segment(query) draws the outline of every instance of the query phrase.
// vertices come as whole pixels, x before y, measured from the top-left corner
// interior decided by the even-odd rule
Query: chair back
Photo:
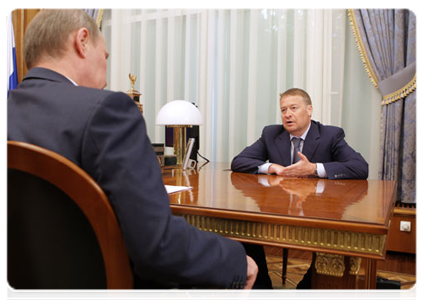
[[[87,173],[75,164],[61,155],[40,147],[22,142],[8,141],[8,190],[7,221],[7,255],[8,281],[11,287],[19,289],[133,289],[133,276],[128,255],[116,216],[103,190]]]

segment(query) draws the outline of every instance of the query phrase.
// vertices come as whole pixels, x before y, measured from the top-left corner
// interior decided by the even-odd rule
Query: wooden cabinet
[[[23,78],[27,73],[27,69],[24,61],[23,52],[23,40],[25,32],[27,27],[30,22],[41,9],[17,9],[12,12],[12,17],[14,29],[17,66],[18,78],[18,82],[21,82]]]
[[[416,208],[404,208],[396,207],[394,210],[394,214],[392,218],[387,242],[387,250],[392,251],[408,253],[416,253]],[[401,231],[401,222],[409,222],[410,227],[410,231]],[[403,224],[408,226],[408,223]]]

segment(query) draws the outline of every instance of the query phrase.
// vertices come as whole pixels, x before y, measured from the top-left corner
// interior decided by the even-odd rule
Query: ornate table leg
[[[376,289],[377,271],[377,261],[373,259],[367,259],[366,265],[365,278],[365,287],[363,288],[370,289]]]
[[[319,253],[317,253],[313,264],[312,281],[312,288],[317,289],[355,289],[357,284],[357,276],[360,268],[361,258],[355,257],[347,257],[342,255]]]

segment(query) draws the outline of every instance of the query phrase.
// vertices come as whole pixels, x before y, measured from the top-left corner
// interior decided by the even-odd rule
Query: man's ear
[[[78,55],[84,58],[86,57],[88,40],[89,36],[88,30],[85,28],[80,28],[76,33],[74,42],[76,51],[77,51]]]
[[[308,105],[307,107],[307,111],[310,118],[312,115],[313,108],[312,105]]]

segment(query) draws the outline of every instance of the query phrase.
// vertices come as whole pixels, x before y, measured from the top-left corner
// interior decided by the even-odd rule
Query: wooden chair
[[[97,183],[84,171],[72,162],[58,154],[40,147],[20,142],[8,141],[8,214],[7,218],[8,242],[8,280],[11,287],[18,289],[133,289],[133,276],[127,252],[117,219],[107,197]]]

